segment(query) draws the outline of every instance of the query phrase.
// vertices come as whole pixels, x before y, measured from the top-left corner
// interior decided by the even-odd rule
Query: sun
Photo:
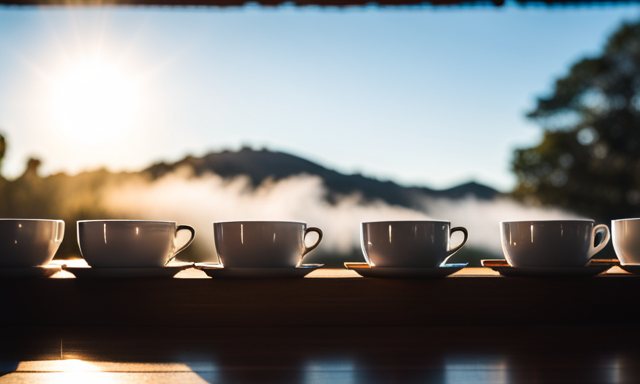
[[[76,62],[68,67],[54,82],[52,97],[52,110],[55,121],[64,134],[75,140],[84,143],[102,143],[120,137],[133,127],[139,105],[137,84],[132,78],[128,77],[116,66],[97,58],[93,58]]]

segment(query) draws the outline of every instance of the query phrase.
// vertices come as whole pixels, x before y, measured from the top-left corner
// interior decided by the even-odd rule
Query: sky
[[[534,106],[536,97],[550,93],[554,80],[565,74],[573,61],[599,53],[607,38],[623,21],[640,19],[639,5],[560,8],[520,7],[510,4],[504,7],[448,8],[358,8],[336,9],[250,6],[224,9],[112,8],[0,8],[0,130],[8,139],[9,147],[2,171],[6,177],[19,177],[31,155],[43,160],[41,175],[59,172],[74,173],[104,167],[114,171],[138,170],[158,161],[176,161],[188,154],[199,156],[211,151],[238,149],[245,145],[291,153],[343,172],[363,174],[404,184],[444,188],[474,180],[507,192],[516,185],[509,167],[514,148],[533,146],[541,139],[541,129],[524,117]]]

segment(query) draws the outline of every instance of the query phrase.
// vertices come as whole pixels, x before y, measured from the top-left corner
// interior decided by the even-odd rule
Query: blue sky
[[[533,107],[535,97],[549,92],[554,79],[566,73],[570,64],[583,56],[598,54],[608,35],[623,21],[640,17],[640,7],[631,5],[585,8],[522,8],[512,5],[501,8],[330,9],[282,7],[277,8],[183,9],[127,8],[77,9],[0,8],[0,129],[8,136],[10,147],[2,172],[11,178],[20,174],[29,155],[43,159],[43,174],[62,171],[72,173],[104,166],[113,170],[137,170],[159,160],[176,160],[187,154],[200,155],[212,150],[239,148],[244,144],[289,152],[341,171],[361,173],[406,184],[444,188],[472,179],[506,191],[515,186],[510,164],[513,148],[534,145],[540,138],[540,129],[523,117]],[[89,76],[96,85],[82,88]]]

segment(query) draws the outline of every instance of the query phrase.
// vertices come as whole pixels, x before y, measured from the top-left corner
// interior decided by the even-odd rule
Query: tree
[[[513,169],[519,180],[514,195],[527,201],[545,205],[559,206],[599,220],[608,220],[617,218],[640,217],[640,22],[625,23],[610,36],[601,56],[583,59],[574,64],[567,75],[557,80],[551,96],[539,98],[535,109],[526,116],[543,126],[544,134],[542,142],[535,147],[516,150],[513,162]]]
[[[3,162],[6,152],[6,140],[3,134],[1,132],[0,135],[0,178],[2,178],[2,168]]]

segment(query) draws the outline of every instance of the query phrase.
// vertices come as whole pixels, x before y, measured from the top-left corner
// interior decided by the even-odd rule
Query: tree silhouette
[[[573,65],[567,75],[557,80],[552,95],[538,99],[536,108],[526,116],[541,124],[545,131],[542,142],[535,147],[516,150],[513,162],[513,169],[519,181],[513,195],[534,203],[559,206],[599,220],[608,220],[616,218],[635,217],[640,216],[640,22],[624,24],[610,36],[600,56],[582,59]]]
[[[2,168],[3,162],[6,152],[6,140],[3,134],[1,132],[0,135],[0,178],[2,178]]]

